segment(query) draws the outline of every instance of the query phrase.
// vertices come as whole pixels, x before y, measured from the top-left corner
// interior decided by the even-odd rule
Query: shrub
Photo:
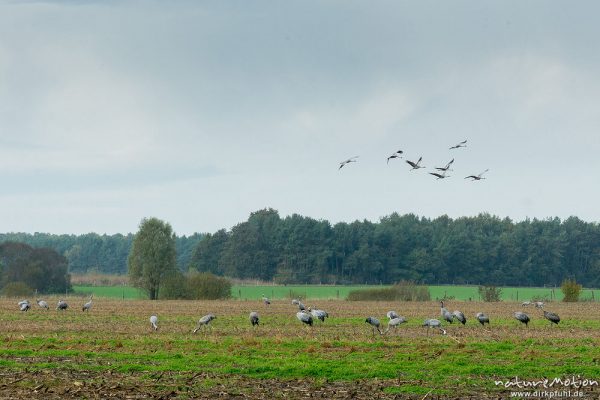
[[[561,283],[561,288],[563,295],[563,302],[578,302],[579,298],[582,287],[583,286],[579,284],[573,279],[566,279]]]
[[[351,291],[347,296],[347,300],[354,301],[427,301],[431,299],[427,286],[417,285],[413,282],[406,281],[402,281],[391,287],[383,288],[363,289]]]
[[[172,271],[165,278],[159,293],[159,297],[162,299],[191,299],[188,289],[189,289],[187,284],[185,275],[178,271]]]
[[[481,298],[484,302],[496,302],[501,301],[501,297],[502,289],[498,287],[494,286],[479,286],[478,290]]]
[[[16,282],[11,282],[6,284],[2,289],[2,295],[9,297],[17,297],[30,296],[33,292],[32,288],[23,282],[18,281]]]
[[[195,299],[204,299],[208,300],[219,299],[226,299],[231,297],[231,290],[232,284],[227,278],[220,277],[208,272],[191,274],[186,282],[188,298]]]

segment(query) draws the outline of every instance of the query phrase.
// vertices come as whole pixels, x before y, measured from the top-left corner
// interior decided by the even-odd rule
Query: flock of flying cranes
[[[452,171],[451,166],[454,162],[454,158],[443,167],[433,167],[437,172],[429,172],[429,174],[436,177],[436,179],[444,179],[451,176],[446,174],[448,171]],[[405,159],[406,163],[411,166],[410,171],[425,168],[427,167],[421,165],[422,157],[421,157],[416,161]],[[471,179],[471,181],[479,181],[486,178],[482,176],[490,170],[486,168],[486,170],[476,175],[468,175],[463,179]],[[404,150],[398,150],[391,154],[387,159],[388,165],[390,160],[397,159],[403,159]],[[339,167],[338,170],[351,163],[358,161],[359,156],[353,156],[339,163]],[[449,148],[451,150],[467,147],[467,140],[465,140]]]
[[[296,315],[297,319],[304,324],[312,326],[315,320],[317,319],[324,323],[329,314],[324,310],[308,308],[298,299],[293,299],[292,304],[297,306],[299,310]],[[395,329],[402,324],[408,321],[405,317],[399,315],[394,311],[387,312],[388,326],[385,331],[381,331],[381,322],[376,318],[371,316],[366,318],[365,323],[369,323],[373,330],[374,335],[376,330],[381,335],[387,334],[392,328]],[[444,306],[444,302],[441,301],[440,313],[442,320],[452,324],[455,320],[464,325],[467,323],[467,319],[461,311],[456,310],[452,313]],[[537,308],[541,308],[544,318],[557,325],[560,321],[560,317],[555,313],[544,310],[544,302],[531,302],[527,301],[522,303],[524,307],[532,304]],[[439,329],[442,335],[446,335],[447,331],[442,328],[442,322],[437,319],[426,319],[422,326],[427,327],[427,335],[429,335],[429,329],[434,328]],[[208,326],[213,320],[217,318],[214,314],[208,314],[200,318],[195,329],[191,332],[195,333],[202,328]],[[527,326],[530,321],[529,315],[520,311],[514,312],[514,318]],[[487,314],[480,312],[475,315],[478,322],[483,326],[490,323],[490,319]],[[252,326],[258,326],[260,319],[258,312],[252,311],[249,315],[249,320]],[[31,305],[28,300],[23,300],[18,303],[21,311],[29,311]],[[158,317],[153,314],[150,318],[151,329],[158,330]],[[68,309],[68,304],[62,299],[58,301],[56,309],[63,311]],[[89,300],[82,306],[82,311],[90,311],[92,307],[92,295]],[[48,302],[38,299],[36,301],[39,307],[47,310],[49,309]],[[262,300],[266,307],[272,303],[268,298],[263,295]]]

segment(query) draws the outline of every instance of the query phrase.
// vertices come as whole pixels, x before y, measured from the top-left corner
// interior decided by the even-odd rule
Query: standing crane
[[[388,319],[391,320],[395,318],[397,318],[400,316],[394,311],[388,311],[386,315],[387,315]]]
[[[304,310],[300,310],[296,315],[298,319],[298,320],[307,325],[312,326],[313,324],[313,319],[312,315],[308,313]]]
[[[485,324],[486,322],[489,326],[490,320],[489,322],[489,317],[484,313],[480,312],[476,314],[476,317],[482,326],[486,325]]]
[[[193,333],[196,333],[200,328],[204,326],[208,326],[212,320],[216,319],[216,316],[212,314],[208,314],[204,316],[199,319],[197,326],[193,331]]]
[[[28,300],[23,300],[18,303],[20,310],[21,311],[25,311],[25,312],[29,310],[30,308],[30,304]]]
[[[262,300],[266,306],[270,305],[271,303],[269,299],[270,298],[267,298],[263,293],[262,298]]]
[[[444,302],[442,300],[441,303],[440,301],[441,305],[440,313],[443,319],[451,324],[452,324],[454,316],[453,315],[453,314],[448,311],[444,306]]]
[[[386,334],[389,332],[390,328],[394,328],[395,331],[400,324],[408,322],[407,321],[404,317],[400,316],[396,316],[398,317],[393,318],[388,321],[388,326],[385,331],[384,333]]]
[[[36,301],[39,307],[48,310],[49,308],[48,303],[46,301],[38,299],[36,299]]]
[[[429,329],[432,328],[438,328],[441,332],[442,335],[446,335],[446,330],[441,327],[441,323],[439,320],[435,319],[427,319],[423,322],[425,323],[422,325],[427,327],[427,335],[429,335]]]
[[[156,315],[152,315],[149,320],[150,320],[151,326],[154,330],[155,331],[159,330],[158,329],[158,324],[157,326],[158,321],[158,317]]]
[[[545,318],[551,322],[551,324],[553,323],[557,325],[560,321],[560,317],[555,313],[543,310],[543,308],[542,307],[544,319]]]
[[[464,325],[465,325],[467,320],[465,316],[461,311],[455,310],[452,314],[454,318]]]
[[[259,315],[258,313],[253,311],[249,315],[249,319],[253,327],[259,325]]]
[[[514,315],[515,318],[522,323],[526,325],[527,328],[530,321],[530,319],[529,317],[526,313],[522,312],[515,312]]]
[[[298,299],[293,299],[291,303],[297,305],[300,311],[305,311],[305,305]]]
[[[382,330],[381,332],[380,327],[381,326],[380,321],[376,318],[372,317],[368,317],[367,319],[366,317],[365,323],[367,323],[371,325],[373,329],[373,336],[375,333],[375,329],[380,333],[378,334],[382,334]]]
[[[326,320],[324,319],[329,317],[327,312],[323,310],[317,309],[313,310],[310,306],[308,309],[308,311],[313,317],[318,319],[322,322],[323,322]]]
[[[84,304],[82,308],[82,311],[89,311],[92,307],[92,303],[93,293],[90,297],[89,301]]]
[[[57,302],[57,310],[63,310],[63,311],[68,309],[68,304],[62,299]]]

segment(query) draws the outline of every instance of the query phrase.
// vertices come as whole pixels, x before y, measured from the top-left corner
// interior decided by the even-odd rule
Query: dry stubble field
[[[449,302],[446,308],[462,310],[469,319],[467,326],[445,325],[449,335],[443,336],[432,330],[429,336],[422,324],[425,318],[439,318],[439,303],[407,303],[323,301],[311,305],[328,311],[331,317],[323,324],[317,322],[312,328],[301,324],[294,315],[298,309],[287,301],[276,301],[268,307],[257,301],[123,301],[96,299],[90,313],[82,313],[80,298],[70,298],[68,311],[41,310],[35,304],[29,312],[19,312],[16,299],[0,299],[0,398],[62,399],[67,398],[271,398],[458,398],[506,398],[511,391],[495,385],[494,380],[518,379],[537,381],[544,378],[573,377],[600,381],[600,303],[551,303],[545,308],[559,314],[562,320],[559,326],[550,326],[539,309],[523,307],[516,303]],[[386,324],[385,313],[393,309],[410,321],[384,336],[374,335],[364,319],[373,315]],[[213,312],[217,317],[209,327],[195,334],[191,332],[200,316]],[[527,311],[533,319],[528,329],[511,316],[515,310]],[[481,327],[473,317],[479,310],[490,315],[491,327]],[[259,311],[262,325],[253,329],[248,320],[249,311]],[[585,389],[583,398],[599,398],[600,390],[596,385]],[[151,314],[159,316],[159,331],[153,332],[148,321]],[[56,298],[47,298],[49,304],[56,304]]]

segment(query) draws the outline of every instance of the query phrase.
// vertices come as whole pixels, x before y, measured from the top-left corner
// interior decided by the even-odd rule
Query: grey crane
[[[341,162],[340,163],[338,170],[339,170],[345,166],[346,165],[353,162],[357,162],[357,158],[360,156],[353,156],[348,159]]]
[[[530,301],[524,301],[522,304],[522,306],[528,306],[532,304],[532,302]]]
[[[536,301],[535,303],[534,301],[534,306],[537,308],[543,308],[545,305],[545,303],[540,301]]]
[[[490,320],[489,322],[489,317],[484,313],[480,312],[476,314],[476,317],[482,326],[486,325],[485,324],[486,322],[489,326]]]
[[[329,316],[327,312],[323,310],[317,309],[312,310],[310,306],[308,309],[308,311],[313,317],[318,319],[322,322],[323,322],[326,320],[324,319],[329,317]]]
[[[381,332],[380,327],[381,326],[380,322],[377,318],[373,317],[368,317],[367,319],[366,317],[365,323],[367,323],[371,325],[373,329],[373,336],[375,333],[375,329],[380,333],[378,334],[382,334],[382,330]]]
[[[25,312],[29,310],[30,308],[30,304],[28,300],[23,300],[18,303],[20,310],[21,311],[25,311]]]
[[[389,160],[392,159],[398,158],[402,158],[403,151],[401,150],[399,150],[395,152],[387,158],[387,162],[389,165]]]
[[[427,327],[427,335],[429,335],[429,329],[432,328],[438,328],[444,336],[445,334],[446,336],[446,330],[441,327],[441,323],[439,320],[435,319],[427,319],[423,322],[425,323],[422,325]]]
[[[452,314],[454,318],[464,325],[465,325],[467,320],[465,316],[461,311],[455,310]]]
[[[515,318],[519,321],[527,326],[530,320],[530,318],[526,313],[522,312],[515,312],[514,315]]]
[[[547,311],[544,310],[543,313],[544,318],[557,325],[560,321],[560,317],[555,313]]]
[[[314,325],[313,324],[313,319],[312,315],[308,313],[304,310],[300,310],[296,315],[299,321],[310,326]]]
[[[265,305],[270,305],[271,303],[269,298],[267,298],[263,293],[262,297],[262,301],[263,301]]]
[[[298,299],[293,299],[291,303],[297,305],[300,311],[302,311],[306,310],[305,305]]]
[[[450,167],[453,163],[454,161],[454,157],[452,160],[447,163],[444,167],[433,167],[437,170],[444,172],[451,171]]]
[[[39,307],[48,310],[49,308],[49,306],[47,302],[43,300],[37,299],[36,300],[36,301]]]
[[[467,140],[465,140],[449,148],[449,149],[453,150],[451,149],[457,149],[463,147],[468,147],[466,146]]]
[[[196,333],[200,328],[204,326],[208,326],[212,320],[216,319],[216,316],[212,314],[207,314],[199,319],[197,326],[193,331],[193,333]]]
[[[249,315],[249,319],[253,327],[254,326],[259,325],[259,315],[258,313],[253,311]]]
[[[158,329],[158,317],[156,315],[152,315],[149,320],[150,320],[151,326],[156,332]]]
[[[444,179],[450,177],[450,175],[446,175],[446,173],[445,172],[441,173],[433,172],[428,173],[436,177],[437,180],[442,179]]]
[[[388,326],[385,331],[384,333],[386,334],[389,332],[390,328],[394,328],[396,330],[398,326],[402,324],[402,323],[406,323],[407,321],[404,317],[400,316],[396,316],[396,317],[389,320],[388,322]]]
[[[57,302],[57,306],[56,309],[59,310],[64,310],[68,309],[68,304],[62,299]]]
[[[93,293],[90,297],[89,301],[87,302],[82,306],[82,310],[83,312],[88,311],[92,308],[92,301]]]
[[[477,175],[470,175],[464,178],[464,179],[468,179],[469,178],[473,181],[478,181],[486,178],[483,177],[484,174],[490,170],[488,169],[486,169],[486,170]]]
[[[417,162],[414,162],[409,160],[405,160],[406,162],[407,163],[412,167],[411,170],[419,169],[421,168],[425,168],[425,166],[421,166],[420,164],[422,160],[422,157],[420,157]]]
[[[441,307],[440,314],[444,320],[452,324],[453,320],[453,314],[448,311],[444,306],[444,302],[442,300],[441,303]]]
[[[400,317],[399,316],[395,311],[388,311],[387,314],[386,314],[389,320],[396,318]]]

